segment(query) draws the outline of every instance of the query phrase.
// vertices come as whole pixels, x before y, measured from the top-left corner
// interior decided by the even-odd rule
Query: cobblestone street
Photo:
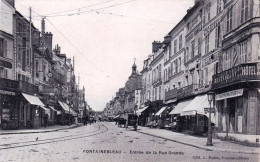
[[[167,140],[133,131],[132,129],[118,128],[118,126],[113,123],[103,122],[71,129],[52,132],[42,133],[24,134],[4,135],[0,136],[0,140],[5,142],[0,144],[0,161],[69,161],[91,161],[95,162],[100,161],[175,161],[207,161],[210,159],[217,161],[258,161],[259,155],[253,154],[248,154],[234,153],[215,151],[209,151],[177,143]],[[138,128],[140,132],[142,128]]]

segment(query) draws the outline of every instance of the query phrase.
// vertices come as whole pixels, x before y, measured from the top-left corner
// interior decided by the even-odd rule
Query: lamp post
[[[208,99],[210,107],[209,110],[209,114],[208,129],[208,134],[207,141],[206,145],[209,146],[213,146],[212,140],[212,136],[211,123],[211,103],[213,100],[214,93],[212,92],[210,92],[206,95],[208,95]]]

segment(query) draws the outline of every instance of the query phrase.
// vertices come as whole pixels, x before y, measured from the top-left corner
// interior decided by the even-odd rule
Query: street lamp
[[[213,146],[212,140],[212,136],[211,123],[211,110],[212,112],[211,107],[211,103],[213,100],[214,92],[210,92],[212,91],[208,92],[208,94],[207,94],[210,107],[209,110],[209,116],[208,127],[208,131],[207,144],[205,145],[209,146]]]

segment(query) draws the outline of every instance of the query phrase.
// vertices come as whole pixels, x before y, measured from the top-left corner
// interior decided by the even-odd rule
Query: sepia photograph
[[[147,162],[230,162],[260,162],[260,0],[254,0],[0,0],[0,162]]]

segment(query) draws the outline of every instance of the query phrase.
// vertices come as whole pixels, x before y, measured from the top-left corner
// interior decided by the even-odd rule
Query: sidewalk
[[[0,135],[18,134],[22,134],[35,133],[40,133],[51,132],[60,130],[69,129],[81,126],[84,124],[82,123],[78,123],[77,125],[75,124],[70,125],[72,126],[64,125],[59,125],[49,126],[45,128],[43,127],[31,129],[26,129],[10,130],[0,130]]]
[[[137,132],[138,132],[149,135],[158,137],[172,141],[183,144],[211,151],[220,151],[227,152],[242,153],[255,154],[259,154],[260,152],[260,148],[256,147],[254,147],[246,146],[230,142],[219,140],[221,139],[213,139],[213,146],[206,146],[207,138],[205,137],[198,137],[175,132],[163,129],[156,129],[145,127],[140,127],[139,125]]]

